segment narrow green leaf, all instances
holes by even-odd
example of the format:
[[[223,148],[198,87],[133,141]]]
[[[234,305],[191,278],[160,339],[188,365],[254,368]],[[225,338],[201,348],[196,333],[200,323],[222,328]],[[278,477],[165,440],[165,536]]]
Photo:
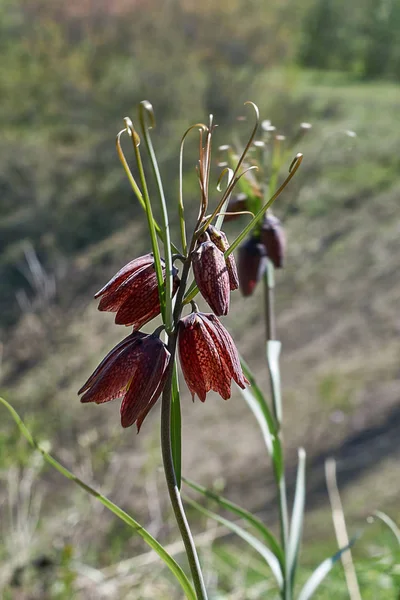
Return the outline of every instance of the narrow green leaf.
[[[343,553],[351,548],[359,536],[355,536],[350,542],[350,543],[340,550],[333,556],[323,561],[316,569],[303,587],[298,597],[298,600],[309,600],[335,564],[336,564],[341,557]]]
[[[293,589],[295,576],[296,566],[301,542],[305,505],[305,477],[306,455],[304,448],[300,448],[298,454],[298,467],[296,484],[289,538],[287,560],[287,573],[291,588]]]
[[[385,523],[390,529],[396,538],[396,539],[400,546],[400,530],[396,523],[386,514],[380,511],[376,511],[375,510],[374,515],[375,516]]]
[[[223,525],[243,539],[261,555],[270,567],[280,590],[283,586],[283,576],[280,564],[278,559],[272,551],[257,538],[238,525],[205,508],[193,500],[185,496],[185,501],[206,516]]]
[[[281,348],[281,342],[274,340],[268,340],[266,347],[268,368],[271,380],[273,399],[273,405],[275,409],[276,417],[279,424],[282,422],[282,408],[281,389],[279,359]]]
[[[180,401],[179,384],[177,370],[177,363],[175,362],[173,375],[172,386],[171,409],[171,442],[173,462],[178,489],[181,489],[181,414]]]
[[[38,443],[32,436],[30,432],[14,408],[4,399],[0,396],[0,402],[7,408],[22,434],[26,439],[30,445],[39,451],[47,462],[65,477],[75,483],[87,492],[96,498],[108,509],[115,515],[137,532],[144,540],[160,557],[171,571],[181,586],[186,596],[190,600],[196,600],[196,596],[192,586],[182,569],[174,559],[154,537],[143,527],[129,515],[105,496],[90,486],[85,483],[66,468],[41,447]]]
[[[261,390],[257,384],[256,380],[254,375],[242,357],[240,358],[242,369],[246,377],[249,381],[251,386],[251,391],[261,410],[271,436],[275,436],[277,432],[276,424],[274,418],[267,402]]]
[[[282,568],[284,564],[284,556],[281,547],[273,534],[264,524],[261,520],[245,509],[210,490],[184,477],[183,481],[193,489],[204,495],[206,497],[215,501],[223,508],[227,509],[232,513],[243,519],[257,531],[264,539],[278,559]]]
[[[266,421],[265,416],[260,405],[257,401],[252,392],[249,388],[244,388],[246,389],[239,388],[240,392],[245,400],[252,411],[260,427],[264,440],[266,446],[268,451],[271,456],[273,455],[273,439],[272,437]]]

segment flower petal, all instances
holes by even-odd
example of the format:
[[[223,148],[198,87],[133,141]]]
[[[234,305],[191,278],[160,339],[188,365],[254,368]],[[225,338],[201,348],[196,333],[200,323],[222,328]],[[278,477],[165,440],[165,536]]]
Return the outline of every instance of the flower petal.
[[[140,268],[146,265],[154,263],[154,256],[150,253],[135,259],[131,261],[119,270],[111,279],[107,284],[96,293],[94,297],[97,298],[107,293],[111,293],[115,291],[119,286],[122,283],[134,272]]]

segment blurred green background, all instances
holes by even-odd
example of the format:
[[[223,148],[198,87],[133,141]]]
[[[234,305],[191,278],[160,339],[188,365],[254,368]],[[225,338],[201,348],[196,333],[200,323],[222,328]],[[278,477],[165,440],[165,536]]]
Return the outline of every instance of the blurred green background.
[[[304,444],[309,454],[308,506],[303,557],[304,577],[325,554],[336,551],[323,475],[324,458],[333,455],[338,461],[338,475],[350,531],[365,525],[365,517],[379,507],[400,523],[398,461],[400,453],[399,284],[400,58],[400,2],[396,0],[219,0],[97,0],[0,0],[0,284],[0,392],[19,410],[36,436],[76,473],[106,492],[166,543],[178,537],[167,507],[158,441],[158,413],[154,410],[139,435],[120,429],[117,406],[81,406],[75,392],[108,349],[125,335],[110,315],[98,313],[92,295],[120,266],[149,249],[143,215],[130,189],[115,150],[115,137],[127,114],[135,121],[138,101],[151,100],[158,120],[153,136],[174,221],[180,137],[188,126],[213,114],[218,125],[216,144],[246,139],[252,123],[236,119],[247,112],[242,103],[250,98],[259,105],[262,118],[271,120],[280,134],[292,137],[304,120],[314,127],[294,150],[305,154],[301,170],[277,203],[276,214],[284,219],[288,240],[287,267],[277,275],[278,336],[283,342],[283,377],[289,482],[293,482],[297,447]],[[94,501],[47,469],[23,442],[6,414],[0,423],[1,515],[0,584],[4,598],[176,598],[178,592],[157,559]],[[183,390],[184,473],[208,486],[216,480],[228,497],[261,514],[274,528],[276,517],[270,468],[257,427],[238,393],[227,404],[211,394],[204,406],[192,404]],[[193,514],[198,532],[208,531],[213,543],[201,547],[212,598],[274,598],[267,569],[239,544]],[[354,549],[364,598],[399,598],[400,573],[395,545],[382,527],[374,524]],[[261,326],[262,289],[244,301],[236,291],[231,312],[225,322],[245,358],[267,390]],[[196,141],[191,140],[185,158],[185,198],[189,215],[197,212]],[[347,598],[340,566],[336,568],[317,598]],[[137,556],[124,570],[119,561]],[[237,231],[236,224],[227,226],[228,237]]]

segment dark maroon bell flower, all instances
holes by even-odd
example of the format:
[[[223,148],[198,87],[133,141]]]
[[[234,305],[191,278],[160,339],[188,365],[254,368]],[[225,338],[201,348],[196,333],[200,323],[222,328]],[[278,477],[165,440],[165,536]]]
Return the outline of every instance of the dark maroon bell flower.
[[[100,404],[118,398],[123,398],[120,411],[122,427],[126,428],[136,422],[138,432],[146,416],[161,394],[165,383],[170,354],[165,345],[156,335],[149,335],[139,332],[133,332],[110,351],[79,391],[78,394],[84,394],[81,398],[82,403],[94,402]]]
[[[266,251],[264,245],[256,238],[252,237],[239,247],[239,258],[238,265],[240,288],[242,295],[246,297],[252,295],[257,284],[263,275],[266,265]]]
[[[243,390],[248,382],[242,371],[237,350],[230,335],[215,315],[194,312],[180,320],[178,328],[178,346],[181,365],[185,380],[194,400],[195,393],[203,403],[209,390],[213,390],[220,394],[223,399],[229,399],[231,395],[231,382],[232,378]]]
[[[195,281],[202,295],[216,315],[220,316],[228,314],[230,301],[230,284],[229,275],[223,252],[210,240],[208,234],[204,234],[201,239],[197,249],[192,252],[192,263]]]
[[[284,259],[286,248],[286,237],[280,220],[276,217],[272,215],[266,215],[261,230],[261,243],[265,246],[268,257],[276,268],[282,268],[284,263]]]
[[[217,247],[221,252],[225,253],[229,249],[230,245],[224,232],[219,230],[212,225],[208,225],[207,232],[209,235],[211,240]],[[228,271],[230,287],[231,292],[239,288],[239,284],[238,275],[235,260],[233,253],[231,253],[225,260]]]
[[[115,323],[128,326],[132,326],[134,330],[138,330],[145,324],[160,314],[160,306],[156,274],[154,264],[154,258],[152,254],[147,254],[131,261],[126,265],[99,291],[95,294],[95,298],[101,297],[98,308],[101,311],[107,311],[116,312]],[[174,267],[173,293],[175,294],[179,285],[179,279],[177,275],[178,270]],[[165,270],[163,266],[163,274],[165,277]]]

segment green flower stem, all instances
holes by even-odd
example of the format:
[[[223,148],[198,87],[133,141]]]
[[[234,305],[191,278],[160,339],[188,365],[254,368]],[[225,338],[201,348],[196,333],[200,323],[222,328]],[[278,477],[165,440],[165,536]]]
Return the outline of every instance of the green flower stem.
[[[208,600],[200,564],[196,549],[184,509],[175,473],[173,459],[171,439],[171,402],[174,365],[176,358],[177,336],[177,326],[169,338],[168,349],[171,355],[168,375],[162,397],[161,420],[161,444],[165,475],[170,499],[185,548],[198,600]],[[184,264],[180,285],[177,295],[174,312],[174,322],[176,326],[182,312],[182,301],[190,268],[191,260],[190,253]],[[191,251],[194,244],[194,237],[191,244]]]
[[[142,101],[139,106],[139,119],[156,181],[159,195],[162,220],[162,237],[164,248],[164,256],[166,268],[165,289],[165,319],[164,323],[167,334],[171,333],[173,324],[172,319],[172,297],[173,271],[170,232],[169,220],[167,206],[160,173],[150,134],[149,129],[155,126],[155,121],[153,108],[150,102],[146,101]],[[150,120],[150,125],[146,127],[145,116],[146,112],[149,116]]]
[[[31,446],[40,452],[46,461],[62,475],[75,483],[84,490],[96,498],[108,509],[115,515],[128,525],[134,529],[161,558],[166,564],[179,582],[188,600],[197,600],[193,588],[182,569],[178,564],[155,538],[135,520],[123,510],[102,494],[84,482],[67,469],[40,446],[34,438],[14,408],[4,399],[0,396],[0,401],[9,411],[22,434]]]
[[[263,215],[284,190],[299,168],[304,155],[298,154],[293,161],[289,170],[289,175],[278,189],[273,195],[248,224],[239,235],[231,244],[229,248],[225,253],[225,257],[229,256],[239,245],[242,241],[251,231],[258,222],[262,219]]]
[[[278,494],[280,533],[282,549],[285,557],[284,582],[282,592],[282,600],[291,600],[292,588],[288,562],[289,519],[288,510],[283,450],[281,442],[281,437],[279,429],[276,433],[276,442],[279,446],[279,466],[274,452],[273,463],[274,461],[274,474],[277,486]],[[276,339],[274,299],[275,282],[274,279],[274,266],[268,258],[263,280],[264,284],[265,312],[266,332],[267,343]],[[268,368],[270,376],[270,384],[273,410],[275,418],[280,428],[281,414],[281,404],[276,395],[276,388],[273,384],[271,373],[272,373],[272,366],[269,359],[269,354],[267,353]]]
[[[133,190],[139,202],[143,209],[146,210],[146,206],[141,192],[133,176],[126,159],[124,154],[122,150],[120,139],[122,134],[127,132],[127,129],[122,129],[118,134],[116,140],[117,153],[130,183]],[[162,234],[161,229],[156,220],[154,218],[154,222],[156,233],[162,241]],[[171,251],[175,253],[179,253],[178,249],[171,241]]]
[[[262,218],[264,214],[283,191],[293,177],[300,166],[304,155],[298,154],[293,161],[289,170],[289,175],[275,193],[259,211],[239,235],[230,245],[229,249],[224,254],[226,259],[239,245],[242,241],[252,230]],[[197,285],[192,284],[189,289],[183,301],[186,306],[196,296],[199,291]]]
[[[143,192],[143,197],[145,205],[145,209],[154,257],[155,268],[160,299],[161,311],[164,324],[166,321],[165,299],[164,282],[160,254],[156,234],[155,224],[153,216],[151,203],[148,191],[147,184],[139,147],[139,138],[130,119],[126,116],[124,120],[132,142],[133,146]]]

